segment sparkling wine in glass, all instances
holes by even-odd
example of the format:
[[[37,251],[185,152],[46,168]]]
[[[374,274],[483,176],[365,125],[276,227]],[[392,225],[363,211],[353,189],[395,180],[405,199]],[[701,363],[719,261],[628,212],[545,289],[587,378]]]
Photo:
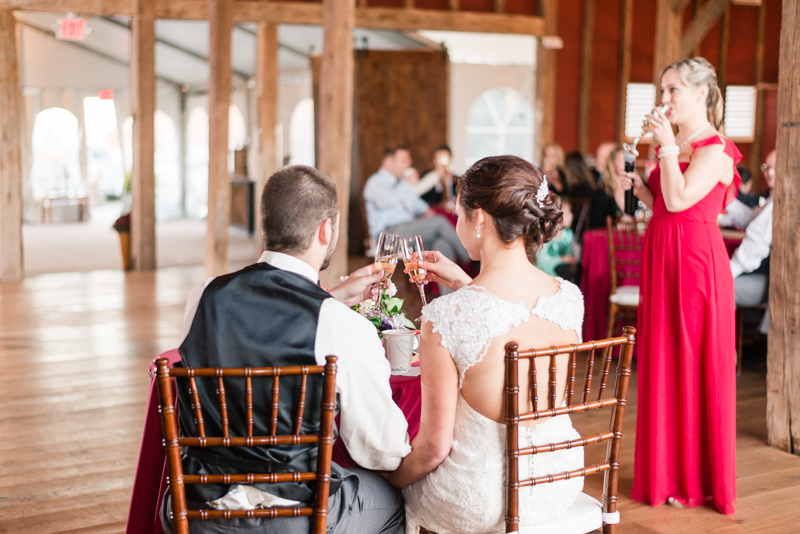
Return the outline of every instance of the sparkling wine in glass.
[[[420,264],[423,258],[423,251],[422,239],[419,235],[403,239],[404,264],[412,282],[416,284],[419,290],[423,307],[427,304],[424,289],[425,279],[427,272]]]
[[[378,240],[375,257],[375,263],[377,267],[383,271],[383,276],[381,286],[390,279],[395,270],[398,260],[400,248],[400,237],[394,234],[386,233],[381,233]],[[383,313],[380,307],[380,292],[376,301],[377,312],[372,316],[377,317],[383,317]]]

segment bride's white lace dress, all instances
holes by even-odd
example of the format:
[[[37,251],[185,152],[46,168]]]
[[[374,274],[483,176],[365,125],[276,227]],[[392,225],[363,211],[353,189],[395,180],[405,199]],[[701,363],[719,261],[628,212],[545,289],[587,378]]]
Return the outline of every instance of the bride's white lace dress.
[[[531,315],[550,321],[565,330],[574,330],[580,336],[584,312],[582,295],[575,285],[559,279],[561,286],[556,294],[540,298],[533,309],[521,301],[513,302],[499,299],[480,287],[469,286],[435,300],[424,309],[423,316],[442,337],[442,345],[449,350],[458,370],[459,390],[452,446],[448,457],[430,474],[403,490],[406,503],[407,534],[417,533],[420,525],[439,534],[485,533],[505,532],[505,427],[475,411],[459,392],[466,371],[483,358],[493,338],[508,332],[509,328],[528,321]],[[520,506],[521,526],[543,523],[564,513],[583,489],[583,478],[568,480],[520,489]],[[520,457],[520,476],[525,478],[581,468],[583,464],[583,448],[558,451]],[[578,438],[579,434],[573,429],[569,416],[565,415],[550,419],[531,428],[519,426],[520,448]]]

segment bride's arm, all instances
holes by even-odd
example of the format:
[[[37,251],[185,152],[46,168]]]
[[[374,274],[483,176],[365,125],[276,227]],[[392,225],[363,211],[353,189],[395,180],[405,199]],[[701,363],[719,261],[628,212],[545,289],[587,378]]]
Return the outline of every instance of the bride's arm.
[[[420,349],[421,384],[422,396],[421,418],[419,432],[412,442],[412,452],[403,459],[398,469],[386,475],[390,483],[399,488],[403,488],[421,479],[436,468],[449,454],[452,442],[458,391],[458,373],[454,362],[448,350],[441,345],[441,336],[433,331],[432,323],[425,321],[422,326]]]

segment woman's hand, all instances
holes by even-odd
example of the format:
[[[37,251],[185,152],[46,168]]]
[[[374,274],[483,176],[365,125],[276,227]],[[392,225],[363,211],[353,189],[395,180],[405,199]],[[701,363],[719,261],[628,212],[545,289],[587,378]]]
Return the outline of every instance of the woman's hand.
[[[427,273],[425,279],[426,283],[436,282],[445,286],[455,291],[456,290],[472,282],[472,280],[461,268],[438,251],[425,251],[423,254],[423,260],[419,262],[421,268],[425,269]],[[407,273],[407,269],[403,270]]]
[[[633,180],[630,175],[636,173],[624,173],[622,174],[618,174],[614,177],[616,178],[618,187],[623,191],[627,191],[634,187]]]
[[[332,296],[346,305],[351,307],[358,304],[363,301],[374,298],[377,294],[379,287],[377,283],[381,281],[384,272],[373,263],[370,264],[355,271],[346,279],[337,286],[329,291]]]
[[[629,185],[628,189],[633,188],[634,193],[637,197],[646,190],[649,192],[649,190],[639,175],[635,172],[625,173],[625,177],[628,179],[623,178],[622,182],[627,181]]]
[[[656,108],[653,112],[645,116],[645,122],[643,128],[643,133],[653,133],[656,143],[660,146],[671,146],[676,144],[674,133],[671,124],[665,114]]]

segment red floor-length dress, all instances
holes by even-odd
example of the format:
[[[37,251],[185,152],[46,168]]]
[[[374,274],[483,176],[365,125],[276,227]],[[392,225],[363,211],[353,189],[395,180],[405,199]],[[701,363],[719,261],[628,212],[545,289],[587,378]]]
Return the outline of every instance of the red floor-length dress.
[[[733,279],[726,248],[716,221],[717,216],[736,195],[741,179],[734,167],[734,181],[728,186],[718,183],[707,196],[685,211],[672,213],[667,210],[661,193],[659,168],[651,174],[649,184],[654,200],[653,216],[649,223],[645,238],[642,269],[641,300],[638,317],[638,392],[633,499],[657,506],[673,497],[688,507],[713,503],[722,514],[733,514],[736,496],[736,442],[735,309]],[[719,135],[692,144],[694,149],[713,144],[723,144],[725,153],[732,157],[735,164],[743,158],[733,143]],[[690,163],[681,162],[680,167],[684,172]]]

